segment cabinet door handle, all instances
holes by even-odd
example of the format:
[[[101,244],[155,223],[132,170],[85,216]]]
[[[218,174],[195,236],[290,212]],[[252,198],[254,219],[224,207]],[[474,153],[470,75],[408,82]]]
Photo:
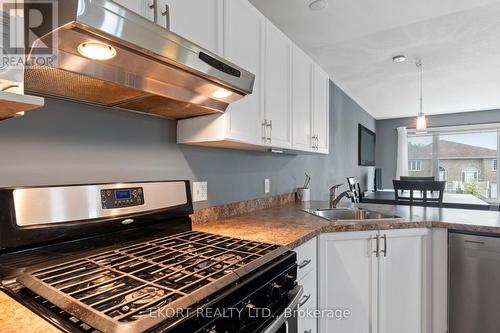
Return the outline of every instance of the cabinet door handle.
[[[264,119],[261,124],[262,130],[262,136],[261,138],[264,142],[265,144],[267,141],[267,121],[268,120]]]
[[[382,237],[384,240],[384,249],[380,252],[384,253],[384,257],[387,257],[387,237],[385,233]]]
[[[299,302],[298,306],[301,307],[305,304],[306,304],[309,299],[310,299],[311,295],[312,294],[307,294],[309,295],[304,295]]]
[[[312,138],[312,148],[314,149],[318,148],[316,146],[316,143],[317,135],[313,135]]]
[[[304,330],[304,333],[312,333],[312,329],[307,329],[309,330]]]
[[[297,268],[302,269],[304,268],[311,263],[311,259],[307,259],[309,260],[305,260],[297,266],[299,267]]]
[[[152,4],[150,5],[149,6],[150,9],[153,9],[153,13],[154,17],[153,21],[156,23],[158,22],[158,0],[153,0]]]
[[[165,4],[165,10],[160,14],[163,16],[165,16],[165,23],[166,29],[170,30],[170,8],[168,4]]]
[[[320,135],[316,134],[316,150],[319,150],[319,136]]]
[[[269,120],[268,124],[267,125],[268,129],[269,127],[269,135],[268,137],[269,143],[272,143],[272,128],[273,130],[272,120]]]
[[[379,242],[380,236],[378,235],[375,236],[376,244],[376,248],[373,252],[372,250],[372,253],[375,253],[376,257],[379,257]]]

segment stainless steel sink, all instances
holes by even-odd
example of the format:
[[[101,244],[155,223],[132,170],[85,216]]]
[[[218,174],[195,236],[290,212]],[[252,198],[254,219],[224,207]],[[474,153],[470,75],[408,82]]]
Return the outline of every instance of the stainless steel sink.
[[[393,215],[389,215],[378,212],[362,209],[334,208],[332,209],[305,209],[304,211],[309,213],[331,221],[347,220],[351,221],[362,220],[368,220],[391,219],[396,219],[400,217]]]

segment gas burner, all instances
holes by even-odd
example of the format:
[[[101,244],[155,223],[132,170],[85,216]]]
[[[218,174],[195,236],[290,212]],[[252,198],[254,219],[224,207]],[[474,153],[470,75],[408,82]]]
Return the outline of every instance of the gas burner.
[[[179,300],[183,307],[197,306],[206,300],[205,291],[217,293],[230,285],[238,276],[228,277],[235,271],[266,255],[271,251],[277,250],[275,256],[281,253],[278,246],[235,239],[226,239],[220,236],[194,232],[179,235],[174,235],[148,241],[121,248],[117,248],[72,262],[67,274],[61,274],[61,269],[56,270],[51,267],[24,276],[25,282],[34,285],[33,281],[37,283],[37,291],[42,297],[46,287],[59,288],[63,297],[67,297],[67,301],[63,305],[70,303],[74,312],[79,316],[84,314],[88,324],[97,328],[114,326],[116,332],[121,331],[125,332],[129,324],[134,322],[145,327],[151,323],[158,323],[165,318],[147,318],[166,307],[175,306],[174,301]],[[66,281],[68,273],[82,281],[74,287]],[[87,272],[100,272],[92,275]],[[104,326],[103,321],[109,325]]]
[[[129,304],[137,305],[141,305],[156,301],[157,300],[164,296],[165,292],[161,289],[149,286],[142,289],[136,291],[125,296],[125,302],[129,302],[134,301]]]
[[[171,301],[169,298],[165,299],[158,303],[165,295],[165,291],[161,289],[152,286],[148,286],[143,288],[126,295],[123,300],[123,303],[127,303],[117,311],[116,315],[119,316],[125,315],[132,312],[145,305],[150,304],[151,305],[133,314],[130,319],[135,320],[146,315],[149,315],[153,311],[158,309]]]
[[[104,274],[97,278],[82,284],[77,289],[85,289],[89,288],[89,290],[86,290],[84,293],[85,296],[98,294],[109,290],[118,285],[117,281],[111,281],[117,277],[112,273],[109,272]],[[105,282],[110,281],[109,283]]]

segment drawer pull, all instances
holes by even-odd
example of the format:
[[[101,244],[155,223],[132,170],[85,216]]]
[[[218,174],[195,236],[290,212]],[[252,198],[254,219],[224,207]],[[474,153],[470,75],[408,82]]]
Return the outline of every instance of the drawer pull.
[[[304,333],[312,333],[312,329],[307,329],[309,330],[304,330]]]
[[[303,296],[299,302],[299,307],[301,307],[310,299],[311,295],[312,294],[308,294],[308,295]]]
[[[309,260],[305,260],[300,264],[298,266],[299,269],[302,269],[311,263],[311,259],[307,259]]]

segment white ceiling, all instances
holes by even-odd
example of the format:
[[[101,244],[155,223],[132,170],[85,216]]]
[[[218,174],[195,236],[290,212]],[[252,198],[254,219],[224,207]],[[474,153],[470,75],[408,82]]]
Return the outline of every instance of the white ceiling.
[[[265,15],[308,53],[327,71],[334,82],[375,118],[380,119],[413,116],[418,112],[419,74],[414,62],[419,58],[423,60],[424,78],[424,112],[428,114],[438,114],[492,109],[500,108],[500,0],[329,0],[329,6],[325,11],[315,12],[308,9],[309,0],[249,0]],[[392,56],[404,53],[408,58],[407,63],[397,64],[392,62]]]

